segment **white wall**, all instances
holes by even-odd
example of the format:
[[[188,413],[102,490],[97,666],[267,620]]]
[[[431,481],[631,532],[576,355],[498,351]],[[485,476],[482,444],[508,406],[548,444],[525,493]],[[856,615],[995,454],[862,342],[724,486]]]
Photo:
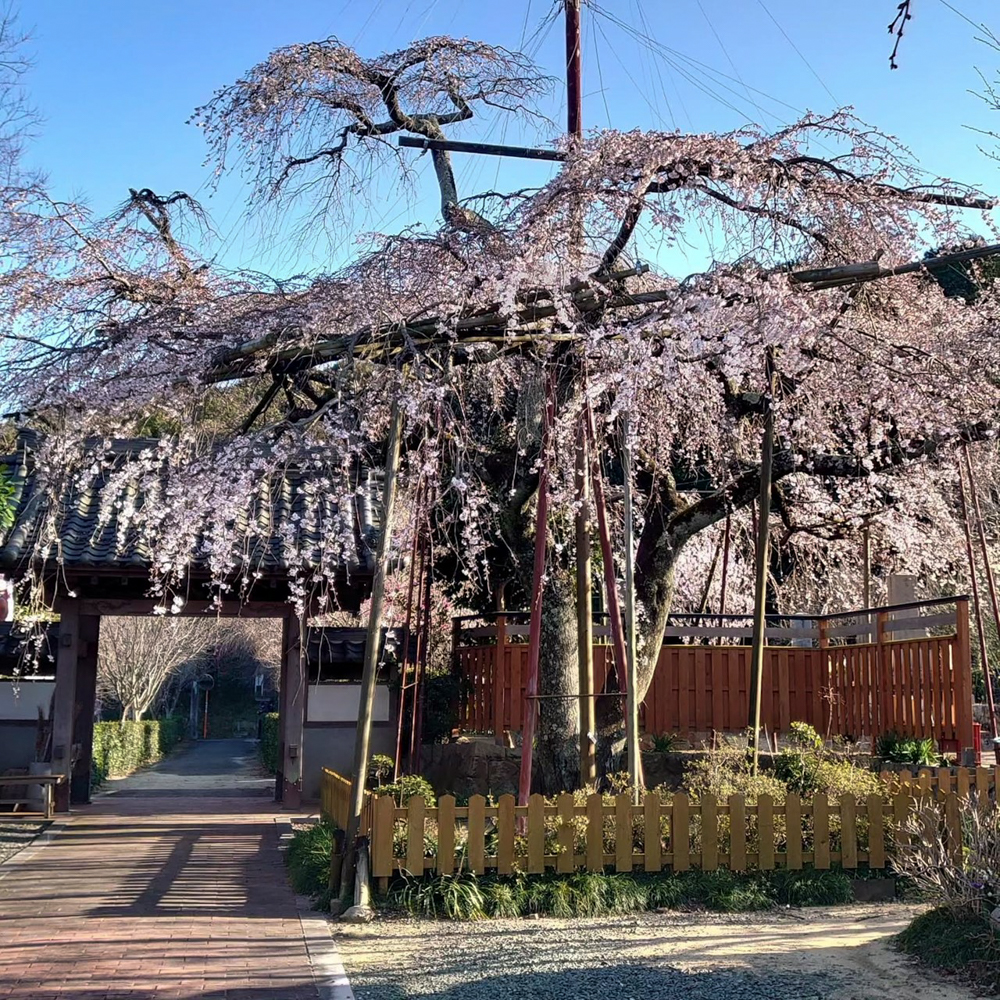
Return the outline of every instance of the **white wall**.
[[[0,720],[19,720],[23,721],[36,720],[38,716],[38,709],[41,708],[43,715],[47,718],[49,714],[51,698],[55,688],[55,681],[20,681],[15,688],[14,683],[8,680],[0,680]]]
[[[321,684],[309,686],[306,722],[357,722],[360,710],[361,685],[357,684]],[[390,702],[388,685],[376,685],[373,712],[373,722],[389,722]]]

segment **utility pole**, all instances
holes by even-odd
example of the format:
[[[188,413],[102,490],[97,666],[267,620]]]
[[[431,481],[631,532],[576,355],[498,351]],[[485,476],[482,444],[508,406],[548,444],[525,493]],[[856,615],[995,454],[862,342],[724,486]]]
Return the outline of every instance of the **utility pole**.
[[[579,507],[575,525],[576,547],[576,585],[579,677],[580,784],[585,786],[596,781],[596,757],[594,739],[596,727],[596,709],[594,697],[592,592],[592,578],[589,471],[585,414],[581,412],[576,445],[575,482]],[[577,143],[582,137],[582,78],[580,0],[565,0],[565,39],[567,86],[567,132]],[[582,225],[578,233],[577,250],[582,243]],[[585,363],[581,353],[581,366]]]

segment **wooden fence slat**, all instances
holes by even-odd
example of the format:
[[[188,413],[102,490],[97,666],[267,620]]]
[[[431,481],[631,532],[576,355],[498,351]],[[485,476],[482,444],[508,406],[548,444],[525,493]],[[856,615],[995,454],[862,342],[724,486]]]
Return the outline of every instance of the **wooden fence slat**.
[[[952,791],[952,776],[950,770],[939,770],[937,774],[937,789],[939,796],[945,796]]]
[[[956,790],[960,798],[964,800],[968,799],[970,792],[971,779],[969,770],[962,766],[958,771],[956,778]]]
[[[572,793],[564,792],[558,796],[557,803],[559,822],[557,840],[559,848],[556,868],[559,873],[571,873],[575,870],[574,851],[574,798]]]
[[[712,871],[718,869],[718,856],[719,852],[718,837],[718,805],[715,796],[706,794],[701,799],[701,817],[702,821],[701,836],[702,843],[701,858],[701,869],[707,871]]]
[[[976,772],[976,788],[978,800],[981,809],[986,810],[989,805],[989,795],[991,780],[990,770],[985,767],[977,767]],[[1000,788],[998,788],[998,797],[1000,797]]]
[[[759,845],[758,860],[758,867],[763,870],[772,870],[775,866],[774,826],[773,803],[772,797],[766,794],[758,796],[757,813],[757,821]]]
[[[602,872],[604,868],[603,855],[603,827],[604,821],[602,796],[595,792],[588,796],[587,803],[587,829],[586,856],[587,870],[593,872]]]
[[[632,829],[632,799],[630,793],[621,793],[615,796],[615,844],[616,872],[631,872],[633,864],[632,857],[632,846],[633,842]]]
[[[897,845],[905,843],[906,837],[903,831],[912,805],[912,801],[909,791],[902,790],[893,797],[893,818],[894,838]]]
[[[746,843],[747,839],[746,810],[745,797],[741,794],[734,794],[729,797],[730,837],[730,869],[734,871],[742,871],[746,869]]]
[[[516,824],[515,811],[516,802],[513,794],[506,794],[499,797],[497,804],[497,870],[499,874],[509,874],[513,871]]]
[[[527,814],[528,826],[527,832],[528,852],[527,872],[531,874],[537,874],[544,873],[545,868],[544,859],[545,833],[545,801],[543,796],[539,794],[534,794],[529,797]]]
[[[963,853],[963,847],[962,828],[958,796],[954,793],[947,793],[944,804],[944,814],[947,833],[947,846],[949,854],[956,865],[961,866]]]
[[[648,872],[658,872],[662,870],[662,854],[660,816],[661,805],[659,795],[651,791],[647,791],[644,798],[644,870]]]
[[[409,799],[406,809],[407,836],[406,869],[414,877],[421,877],[424,872],[424,858],[425,854],[424,839],[426,804],[423,796],[414,796]]]
[[[376,798],[375,807],[375,817],[372,833],[372,846],[371,857],[373,878],[387,878],[393,876],[393,842],[395,807],[395,801],[387,795]]]
[[[438,800],[437,814],[438,828],[438,842],[436,866],[438,874],[452,874],[455,869],[455,796],[445,795]]]
[[[870,794],[867,800],[867,811],[869,831],[868,838],[869,868],[874,869],[884,869],[886,859],[883,797],[879,794]]]
[[[801,870],[803,863],[803,832],[801,806],[801,800],[798,794],[789,794],[785,801],[785,822],[787,834],[786,859],[786,865],[789,870]]]
[[[689,801],[687,795],[683,793],[678,793],[673,796],[672,803],[672,815],[670,835],[674,871],[685,871],[690,869],[690,824]]]
[[[482,874],[485,870],[485,798],[480,795],[470,796],[468,810],[468,836],[467,845],[469,870],[477,874]]]
[[[854,796],[850,794],[844,794],[841,798],[840,806],[841,820],[841,865],[847,869],[856,869],[858,865],[858,846],[856,808],[856,801]]]
[[[829,809],[828,796],[823,793],[816,793],[813,798],[814,848],[814,867],[820,870],[829,869],[831,864],[830,851]]]

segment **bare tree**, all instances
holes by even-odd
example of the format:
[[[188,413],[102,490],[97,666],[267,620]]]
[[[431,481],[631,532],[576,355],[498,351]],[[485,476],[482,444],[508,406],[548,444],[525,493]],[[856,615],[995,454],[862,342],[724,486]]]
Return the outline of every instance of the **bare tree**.
[[[141,719],[157,699],[165,685],[172,683],[180,687],[191,674],[203,668],[203,655],[218,638],[223,627],[218,621],[183,617],[169,618],[111,616],[102,618],[98,660],[98,677],[99,695],[113,697],[121,706],[123,719]]]

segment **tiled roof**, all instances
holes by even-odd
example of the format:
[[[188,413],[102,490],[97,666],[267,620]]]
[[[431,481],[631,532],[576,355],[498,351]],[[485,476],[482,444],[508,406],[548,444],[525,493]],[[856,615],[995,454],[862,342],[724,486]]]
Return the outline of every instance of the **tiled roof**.
[[[247,539],[241,567],[268,576],[284,575],[288,567],[283,538],[292,537],[298,552],[297,565],[302,568],[364,575],[370,574],[380,522],[382,482],[380,474],[364,469],[355,476],[357,487],[349,514],[353,527],[355,547],[345,558],[335,554],[330,540],[344,521],[337,502],[319,473],[286,470],[263,483],[239,517],[240,534]],[[0,458],[0,470],[16,488],[16,523],[0,544],[0,570],[23,571],[31,562],[60,560],[66,569],[112,570],[127,576],[144,575],[150,566],[150,545],[134,525],[121,532],[116,514],[102,522],[101,488],[107,481],[107,472],[100,473],[91,485],[71,487],[53,502],[31,469],[23,454]],[[157,442],[144,439],[114,442],[109,450],[112,466],[117,468]],[[54,512],[58,530],[58,544],[41,553],[42,528]],[[201,538],[192,545],[192,568],[198,571],[207,567]],[[137,478],[120,489],[137,508],[143,502]],[[160,481],[166,487],[167,472]]]

